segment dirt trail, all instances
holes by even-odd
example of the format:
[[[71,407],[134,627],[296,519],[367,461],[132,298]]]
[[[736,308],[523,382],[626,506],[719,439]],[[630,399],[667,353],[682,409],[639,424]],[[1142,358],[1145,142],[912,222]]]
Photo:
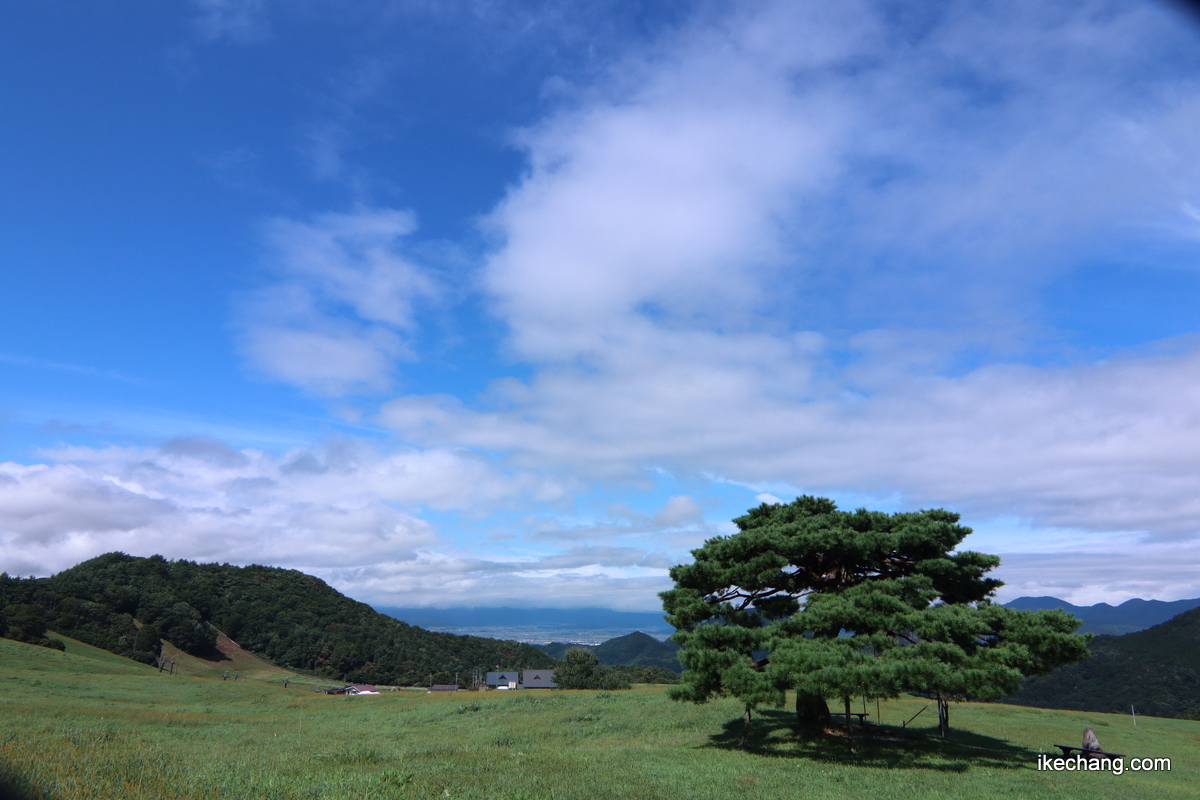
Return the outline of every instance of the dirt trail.
[[[235,673],[242,679],[267,680],[295,676],[293,672],[274,665],[244,649],[223,633],[218,631],[216,651],[206,658],[189,655],[168,642],[163,642],[162,655],[169,660],[174,660],[177,674],[221,678],[227,671],[231,679]]]

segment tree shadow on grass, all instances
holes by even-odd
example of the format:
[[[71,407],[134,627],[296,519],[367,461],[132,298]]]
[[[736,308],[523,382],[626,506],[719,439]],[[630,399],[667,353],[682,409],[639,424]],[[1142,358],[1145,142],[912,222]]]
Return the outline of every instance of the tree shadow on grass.
[[[26,780],[2,763],[0,763],[0,800],[53,800],[52,796],[34,787]]]
[[[923,769],[947,772],[964,772],[973,767],[1017,768],[1034,764],[1038,752],[992,737],[952,728],[944,741],[936,733],[890,726],[868,726],[865,730],[854,724],[854,753],[850,752],[845,735],[814,728],[797,728],[795,714],[778,710],[761,710],[756,713],[744,746],[739,745],[743,729],[743,720],[739,717],[724,723],[722,732],[711,737],[709,747],[732,750],[740,750],[765,757],[803,759],[893,769]]]

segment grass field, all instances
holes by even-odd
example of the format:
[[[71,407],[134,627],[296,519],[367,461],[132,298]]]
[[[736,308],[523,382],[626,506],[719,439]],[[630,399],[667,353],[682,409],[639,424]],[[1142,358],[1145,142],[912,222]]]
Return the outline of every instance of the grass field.
[[[73,800],[77,798],[479,798],[590,798],[683,800],[693,798],[955,798],[1194,798],[1200,769],[1200,722],[1128,717],[967,703],[952,706],[950,740],[943,742],[934,736],[932,708],[903,733],[914,738],[859,743],[853,756],[836,737],[798,738],[785,711],[758,713],[747,747],[737,748],[741,708],[733,701],[697,706],[672,703],[659,686],[624,692],[387,693],[364,697],[329,696],[260,679],[235,683],[212,678],[165,674],[121,659],[94,657],[71,647],[64,653],[0,639],[0,794],[28,800]],[[1170,757],[1171,772],[1037,772],[1036,754],[1054,752],[1053,744],[1078,744],[1085,726],[1093,726],[1106,749],[1134,756]],[[882,704],[882,720],[889,729],[921,708],[926,701],[906,698]]]

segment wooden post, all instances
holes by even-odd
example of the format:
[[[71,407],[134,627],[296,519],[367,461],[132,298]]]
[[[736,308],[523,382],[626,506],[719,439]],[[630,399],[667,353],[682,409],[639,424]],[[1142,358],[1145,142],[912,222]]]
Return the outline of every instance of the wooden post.
[[[1133,723],[1136,728],[1137,725],[1136,714],[1136,710],[1134,706],[1132,704],[1131,706],[1131,712],[1133,719]]]
[[[845,695],[844,701],[845,722],[848,746],[851,753],[854,752],[851,711],[851,700],[849,695]]]

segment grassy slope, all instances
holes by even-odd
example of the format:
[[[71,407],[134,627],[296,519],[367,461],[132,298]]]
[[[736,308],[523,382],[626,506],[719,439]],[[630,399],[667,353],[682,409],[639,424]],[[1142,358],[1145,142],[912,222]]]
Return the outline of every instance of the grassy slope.
[[[51,639],[60,641],[64,644],[66,653],[107,663],[127,666],[131,665],[141,668],[142,672],[154,670],[154,667],[131,660],[94,646],[48,630],[46,636]]]
[[[782,711],[759,714],[749,748],[736,748],[741,709],[731,700],[700,706],[672,704],[656,686],[611,693],[573,692],[466,693],[435,695],[400,692],[371,697],[331,697],[265,683],[160,675],[136,664],[122,665],[0,640],[0,765],[7,766],[9,789],[38,800],[89,798],[508,798],[646,799],[779,797],[872,798],[1192,798],[1200,762],[1200,722],[1146,718],[1134,729],[1127,717],[993,705],[957,704],[952,709],[952,739],[944,744],[928,737],[904,743],[864,745],[851,757],[840,742],[796,740]],[[1076,744],[1086,725],[1094,727],[1106,748],[1131,755],[1171,757],[1170,773],[1039,773],[1033,768],[1037,752],[1050,752],[1054,743]],[[883,704],[883,722],[895,725],[926,702],[907,699]],[[931,709],[916,720],[932,724]]]

